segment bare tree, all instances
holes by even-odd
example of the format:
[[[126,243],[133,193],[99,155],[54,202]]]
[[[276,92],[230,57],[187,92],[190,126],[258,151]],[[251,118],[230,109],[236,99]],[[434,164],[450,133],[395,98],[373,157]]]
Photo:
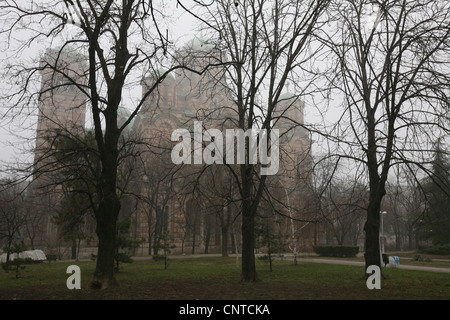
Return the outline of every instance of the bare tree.
[[[226,68],[224,86],[233,103],[229,108],[233,111],[234,127],[245,131],[249,129],[266,129],[269,136],[275,122],[287,115],[280,111],[276,116],[278,102],[288,80],[296,78],[295,70],[299,71],[311,58],[310,37],[320,25],[319,21],[329,1],[324,0],[295,2],[278,0],[280,1],[217,1],[211,2],[195,1],[199,6],[198,15],[202,20],[205,33],[221,54],[221,59],[230,63]],[[248,142],[245,146],[247,161],[238,165],[238,170],[230,170],[236,180],[241,203],[242,225],[242,281],[257,281],[254,252],[255,246],[255,218],[259,204],[264,192],[267,175],[260,175],[259,165],[252,164],[248,157],[250,145]],[[308,89],[303,87],[303,93]]]
[[[10,256],[12,246],[16,244],[23,245],[23,237],[22,232],[26,222],[26,217],[24,207],[24,199],[25,195],[20,188],[11,181],[3,180],[0,185],[0,245],[5,244],[6,253],[7,255],[6,260],[6,264],[9,264]]]
[[[121,205],[117,191],[118,167],[120,160],[119,140],[122,133],[140,110],[145,100],[171,71],[184,67],[181,65],[172,65],[168,35],[160,27],[164,18],[159,1],[126,0],[118,1],[109,0],[95,1],[88,0],[78,1],[36,1],[32,2],[7,0],[0,3],[1,19],[4,23],[2,33],[10,42],[12,50],[13,33],[24,29],[24,45],[17,48],[17,56],[26,48],[44,42],[49,44],[56,43],[60,45],[51,59],[43,62],[39,67],[11,63],[7,71],[10,75],[22,80],[17,83],[19,90],[6,97],[16,110],[30,110],[38,95],[44,98],[46,93],[54,100],[56,90],[75,89],[80,97],[78,107],[85,108],[86,103],[93,122],[93,128],[101,166],[97,188],[98,206],[94,210],[98,240],[98,252],[97,263],[92,282],[92,288],[106,288],[115,282],[113,274],[114,266],[114,249],[116,224]],[[142,96],[133,102],[131,114],[122,124],[118,125],[118,108],[122,102],[125,91],[139,83],[141,79],[163,65],[168,66],[166,72],[160,74]],[[52,84],[42,92],[35,82],[38,72],[51,72]],[[69,51],[81,61],[79,68],[75,69],[64,63],[63,56]]]
[[[365,257],[366,267],[373,265],[381,266],[379,233],[380,227],[380,208],[382,200],[386,193],[386,183],[392,166],[405,162],[410,169],[416,166],[428,173],[432,151],[431,144],[438,137],[449,132],[449,66],[450,6],[448,2],[429,0],[412,1],[376,0],[344,0],[335,2],[330,8],[337,21],[329,23],[332,30],[323,38],[332,50],[334,69],[329,78],[333,92],[341,93],[343,111],[329,135],[336,137],[336,156],[345,158],[360,164],[361,172],[368,177],[369,197],[365,227]]]
[[[200,197],[205,208],[206,221],[212,223],[213,218],[217,221],[220,228],[221,236],[221,250],[222,256],[228,256],[229,242],[229,235],[234,223],[239,216],[239,197],[236,182],[233,177],[228,174],[228,169],[223,166],[206,166],[202,172],[197,178],[195,188]],[[209,225],[210,229],[214,226]]]
[[[314,169],[314,198],[317,204],[316,206],[320,216],[320,221],[324,221],[327,225],[327,229],[336,240],[339,245],[348,244],[357,245],[360,236],[362,232],[363,220],[367,208],[368,194],[367,186],[363,181],[359,180],[357,176],[352,176],[350,170],[346,168],[338,162],[334,163],[331,159],[319,154],[316,158],[317,162]]]
[[[164,128],[159,127],[153,132],[139,123],[134,126],[134,130],[133,135],[141,135],[146,133],[147,137],[134,138],[139,144],[139,152],[134,158],[133,168],[136,168],[130,190],[126,192],[135,199],[137,210],[142,210],[146,218],[148,227],[147,231],[148,255],[152,255],[152,244],[167,229],[169,216],[167,210],[169,202],[174,198],[173,177],[176,173],[177,169],[170,159],[170,144],[168,137],[171,135],[165,131]]]
[[[347,243],[356,244],[359,232],[363,228],[359,228],[361,218],[365,212],[367,205],[368,193],[365,186],[351,180],[343,181],[336,178],[328,187],[321,207],[324,220],[328,223],[338,244],[343,245]],[[352,239],[349,238],[354,235]]]

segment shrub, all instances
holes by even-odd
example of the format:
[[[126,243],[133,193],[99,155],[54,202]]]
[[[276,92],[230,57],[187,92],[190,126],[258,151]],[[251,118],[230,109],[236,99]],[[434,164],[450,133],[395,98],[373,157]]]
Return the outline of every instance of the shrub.
[[[416,261],[423,261],[424,260],[421,255],[417,254],[413,257],[413,259],[411,260]]]
[[[46,255],[47,261],[51,262],[49,261],[56,261],[57,259],[57,258],[56,254],[54,254],[50,253],[52,254],[48,254]]]
[[[165,259],[164,255],[158,254],[154,254],[152,257],[153,260],[157,262],[165,260]]]
[[[450,255],[450,244],[443,244],[441,245],[437,245],[427,248],[422,249],[423,252],[428,254],[445,255]]]
[[[428,257],[423,257],[419,254],[417,254],[411,259],[414,261],[419,261],[432,262],[432,260]]]
[[[325,245],[321,246],[315,246],[313,247],[315,254],[316,252],[319,256],[336,257],[354,257],[358,254],[359,250],[359,246],[336,246]]]
[[[170,232],[166,231],[159,235],[155,244],[154,247],[158,253],[160,249],[161,250],[163,251],[163,255],[157,254],[154,255],[153,258],[156,261],[164,261],[164,268],[167,269],[168,267],[168,260],[169,260],[168,256],[171,252],[172,248],[173,249],[177,247],[171,242],[175,239],[168,233]]]

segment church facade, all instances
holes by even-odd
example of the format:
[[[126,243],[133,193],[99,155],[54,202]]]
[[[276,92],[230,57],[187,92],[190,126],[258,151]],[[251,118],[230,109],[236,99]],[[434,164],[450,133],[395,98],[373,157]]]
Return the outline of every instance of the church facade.
[[[211,71],[203,75],[186,70],[168,74],[151,95],[146,95],[158,75],[164,74],[165,70],[154,70],[154,75],[141,80],[142,98],[146,100],[141,109],[125,129],[122,136],[124,143],[134,144],[132,155],[119,168],[124,188],[121,193],[122,206],[119,220],[128,220],[130,224],[127,237],[143,242],[133,251],[133,255],[150,255],[160,253],[157,244],[170,241],[172,254],[221,253],[240,252],[241,237],[240,224],[240,198],[236,181],[238,165],[174,164],[170,157],[175,143],[172,134],[176,129],[185,129],[192,133],[196,122],[203,124],[203,130],[214,128],[222,131],[235,127],[236,116],[231,99],[219,80],[223,78],[222,71]],[[309,251],[320,236],[320,225],[317,221],[311,194],[312,190],[311,145],[309,133],[303,126],[305,104],[288,90],[280,97],[277,110],[273,116],[273,128],[279,129],[279,168],[277,174],[268,177],[257,220],[258,238],[263,240],[268,232],[277,236],[277,251],[294,252]],[[86,105],[77,89],[49,90],[59,80],[42,73],[42,94],[37,132],[36,159],[44,159],[48,141],[48,133],[58,127],[76,136],[85,130]],[[189,63],[193,65],[203,64],[214,53],[212,48],[200,40],[195,39],[180,50],[180,57],[195,57]],[[41,244],[52,238],[54,242],[58,240],[58,228],[48,216],[43,222]],[[82,66],[74,66],[79,60],[75,53],[68,53],[60,58],[73,77]],[[82,240],[83,246],[95,248],[94,221],[86,217],[83,232],[89,234],[90,242]],[[118,111],[119,126],[131,116],[131,111],[122,106]],[[57,205],[49,206],[50,203],[58,203],[62,197],[54,187],[52,199],[40,205],[58,209]],[[35,177],[35,185],[46,185],[45,174]],[[262,251],[267,250],[267,242],[256,241]],[[57,51],[49,50],[43,60],[51,58]],[[35,161],[42,166],[49,166],[51,162]]]

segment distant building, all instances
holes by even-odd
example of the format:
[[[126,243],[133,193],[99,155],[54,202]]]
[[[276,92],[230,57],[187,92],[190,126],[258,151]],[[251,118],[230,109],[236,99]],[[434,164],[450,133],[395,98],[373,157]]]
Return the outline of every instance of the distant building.
[[[30,214],[32,218],[31,222],[26,226],[26,234],[29,245],[43,247],[58,247],[61,241],[58,236],[58,230],[52,219],[60,209],[60,204],[63,194],[58,175],[55,171],[57,161],[53,155],[53,146],[56,136],[60,135],[71,136],[82,135],[85,128],[86,118],[86,99],[79,86],[86,85],[86,78],[84,73],[86,69],[86,58],[67,46],[62,49],[47,49],[40,62],[41,87],[38,103],[38,117],[36,133],[36,142],[34,158],[34,170],[33,181],[31,185]]]
[[[206,170],[200,179],[195,173],[202,169],[203,165],[175,166],[170,159],[170,151],[174,143],[171,139],[171,133],[178,128],[192,129],[195,120],[204,120],[205,127],[223,129],[232,128],[235,117],[231,101],[222,85],[223,73],[218,69],[213,69],[202,76],[188,70],[168,74],[153,93],[146,97],[145,104],[123,133],[124,141],[139,141],[139,157],[132,159],[128,164],[134,173],[127,186],[127,194],[122,200],[121,219],[130,217],[131,223],[130,237],[146,240],[136,251],[136,255],[155,254],[152,248],[160,235],[167,231],[176,246],[172,253],[188,253],[221,252],[222,248],[230,252],[240,247],[239,206],[237,200],[237,194],[227,167],[219,166]],[[271,205],[265,202],[261,204],[262,219],[269,220],[275,231],[286,236],[286,250],[309,251],[319,236],[320,226],[314,222],[316,218],[310,194],[312,189],[311,144],[309,133],[304,127],[304,103],[295,95],[288,91],[279,97],[279,106],[273,117],[274,127],[280,129],[280,168],[278,174],[268,178],[267,188],[274,200]],[[59,128],[73,134],[82,134],[85,122],[86,102],[78,88],[67,83],[64,74],[83,77],[84,59],[71,51],[63,51],[59,58],[63,71],[56,74],[44,67],[46,59],[55,59],[58,50],[48,50],[41,63],[42,71],[42,83],[35,158],[39,168],[45,169],[49,162],[45,160],[45,153],[48,148],[48,137]],[[195,38],[179,50],[178,59],[183,59],[189,66],[196,67],[204,65],[219,54],[211,45],[201,39]],[[42,237],[56,241],[58,230],[51,223],[51,211],[49,211],[42,230]],[[153,70],[153,76],[142,79],[141,85],[143,96],[154,83],[157,77],[164,74],[166,70]],[[58,209],[57,195],[40,204],[42,210]],[[119,125],[123,124],[132,113],[122,106],[118,111]],[[34,185],[45,185],[48,181],[44,175],[36,175]],[[94,228],[90,222],[87,231],[93,234]],[[44,187],[40,200],[47,198]]]

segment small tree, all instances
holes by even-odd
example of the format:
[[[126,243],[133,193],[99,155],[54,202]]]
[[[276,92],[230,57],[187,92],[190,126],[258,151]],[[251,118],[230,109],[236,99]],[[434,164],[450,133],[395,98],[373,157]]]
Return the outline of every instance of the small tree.
[[[13,250],[14,242],[17,242],[17,239],[22,237],[21,235],[21,231],[26,222],[26,216],[24,213],[24,193],[19,190],[21,190],[19,185],[15,185],[11,180],[1,180],[0,183],[0,244],[5,246],[4,250],[7,254],[6,261],[8,265],[10,254]]]
[[[4,248],[8,255],[15,254],[15,258],[13,259],[7,259],[5,263],[2,263],[2,268],[7,272],[5,273],[9,273],[9,271],[15,271],[15,278],[17,279],[19,276],[19,270],[25,268],[24,263],[26,263],[26,259],[20,258],[19,255],[22,252],[26,249],[25,245],[21,242],[16,242],[11,246]]]
[[[176,247],[173,243],[174,238],[170,235],[168,231],[167,230],[162,233],[159,236],[156,243],[155,244],[155,249],[158,254],[154,254],[153,259],[156,261],[164,260],[164,269],[166,270],[168,267],[168,259],[169,261],[168,255],[172,252],[170,251]],[[161,255],[159,254],[159,250],[162,250],[163,254]]]
[[[115,271],[118,272],[120,263],[131,263],[134,261],[131,257],[134,250],[146,240],[144,239],[139,240],[129,239],[128,236],[130,230],[131,222],[130,218],[127,218],[118,222],[118,226],[117,231],[115,247],[116,249],[114,258],[115,262]]]
[[[279,221],[272,222],[271,219],[265,218],[256,226],[256,234],[258,239],[257,244],[259,244],[259,247],[265,247],[267,250],[267,254],[262,259],[266,260],[269,264],[271,273],[273,270],[273,266],[274,254],[280,252],[280,250],[284,236],[281,234],[276,232],[275,224]]]
[[[78,261],[81,241],[88,238],[88,236],[83,230],[85,222],[85,216],[90,207],[85,204],[86,197],[84,194],[69,191],[66,198],[61,201],[61,209],[51,221],[61,228],[60,237],[67,241],[72,241],[72,258]]]

